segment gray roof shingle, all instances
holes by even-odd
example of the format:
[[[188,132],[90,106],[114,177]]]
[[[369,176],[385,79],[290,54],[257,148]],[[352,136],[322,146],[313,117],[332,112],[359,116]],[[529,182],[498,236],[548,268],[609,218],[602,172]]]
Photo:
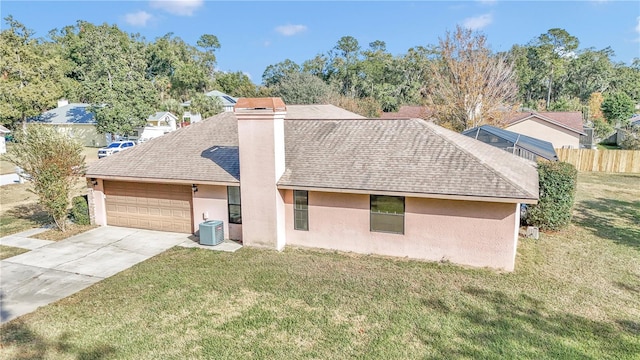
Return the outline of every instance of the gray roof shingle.
[[[508,198],[537,199],[538,195],[537,171],[533,163],[498,149],[420,119],[390,120],[368,119],[364,120],[287,121],[285,130],[286,170],[278,185],[306,187],[429,194]]]
[[[28,122],[36,122],[50,124],[82,124],[95,125],[96,121],[94,115],[87,109],[92,105],[80,103],[71,103],[45,112],[38,116],[29,119]]]
[[[286,170],[278,185],[373,192],[377,191],[479,197],[529,199],[538,199],[538,185],[535,164],[501,150],[419,119],[388,120],[366,119],[330,105],[296,106],[289,105],[285,122],[285,144]],[[239,183],[237,124],[234,113],[227,112],[165,135],[130,149],[92,163],[87,172],[87,177],[121,177],[229,183]],[[316,120],[324,111],[328,110],[325,119]],[[352,114],[346,119],[339,117],[346,113]]]

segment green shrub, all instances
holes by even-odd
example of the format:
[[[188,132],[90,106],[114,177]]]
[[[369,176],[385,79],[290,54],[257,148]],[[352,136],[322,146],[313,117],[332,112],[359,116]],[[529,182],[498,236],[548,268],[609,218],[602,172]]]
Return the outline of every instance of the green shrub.
[[[70,216],[74,223],[81,225],[90,225],[90,219],[88,205],[87,201],[85,196],[75,196],[72,201],[72,208],[70,214]]]
[[[565,162],[539,162],[538,165],[540,198],[538,204],[531,206],[527,212],[527,216],[526,221],[528,225],[536,226],[544,230],[557,230],[568,225],[571,221],[572,213],[577,185],[577,169],[572,165]]]

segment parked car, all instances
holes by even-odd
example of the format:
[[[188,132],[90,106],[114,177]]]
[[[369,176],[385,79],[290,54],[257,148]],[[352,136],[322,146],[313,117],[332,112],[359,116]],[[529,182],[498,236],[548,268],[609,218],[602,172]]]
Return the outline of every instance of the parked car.
[[[107,146],[108,147],[100,148],[98,151],[98,157],[99,159],[113,154],[124,150],[131,147],[135,146],[135,142],[133,141],[116,141]]]

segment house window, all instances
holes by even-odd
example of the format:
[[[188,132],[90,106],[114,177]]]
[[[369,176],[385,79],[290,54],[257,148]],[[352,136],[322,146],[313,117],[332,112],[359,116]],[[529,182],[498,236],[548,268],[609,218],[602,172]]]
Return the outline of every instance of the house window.
[[[400,234],[404,234],[404,223],[405,201],[405,197],[392,196],[370,195],[370,230],[377,232],[384,232]]]
[[[308,192],[300,190],[294,190],[294,230],[303,230],[308,231]]]
[[[241,209],[241,204],[240,187],[227,187],[228,193],[228,203],[229,223],[236,224],[242,224]]]

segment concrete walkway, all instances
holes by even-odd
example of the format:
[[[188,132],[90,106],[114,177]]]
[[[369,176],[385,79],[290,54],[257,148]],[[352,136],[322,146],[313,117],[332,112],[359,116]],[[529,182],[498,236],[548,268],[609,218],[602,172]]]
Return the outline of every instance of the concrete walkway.
[[[12,173],[8,174],[0,175],[0,186],[11,184],[16,184],[20,182],[20,180],[19,176],[15,173]]]
[[[103,226],[58,242],[28,238],[32,234],[45,229],[37,229],[5,237],[0,239],[1,245],[25,248],[31,251],[0,261],[0,312],[1,324],[77,292],[103,279],[116,274],[136,264],[161,253],[174,246],[179,245],[186,247],[203,247],[195,242],[198,239],[186,234],[127,228]],[[241,245],[228,241],[220,245],[204,247],[212,250],[236,251]]]

